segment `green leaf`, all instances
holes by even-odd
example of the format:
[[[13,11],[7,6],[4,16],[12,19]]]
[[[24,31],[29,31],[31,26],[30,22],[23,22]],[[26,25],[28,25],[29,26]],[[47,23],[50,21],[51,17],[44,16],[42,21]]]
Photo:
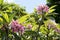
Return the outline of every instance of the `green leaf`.
[[[22,16],[22,17],[18,19],[19,23],[23,23],[24,22],[28,19],[30,15],[24,15],[26,16]]]
[[[54,9],[52,9],[58,5],[53,5],[55,6],[51,6],[49,9],[48,13],[51,13],[56,10]]]
[[[57,6],[58,5],[54,5],[49,8],[50,10]]]
[[[6,21],[7,22],[9,23],[9,18],[7,13],[4,14],[3,12],[2,15],[3,17]]]
[[[13,33],[12,32],[13,36],[14,34],[15,40],[19,39],[17,40],[21,40],[21,36],[20,38],[17,34]]]
[[[38,27],[38,25],[36,24],[32,27],[32,31],[38,31],[36,30]]]
[[[56,10],[54,9],[52,9],[47,12],[51,13]]]
[[[0,4],[2,4],[4,0],[0,0]]]
[[[3,22],[3,20],[0,16],[0,22]]]
[[[47,34],[47,30],[48,31],[46,27],[43,25],[40,27],[40,31],[44,34]]]
[[[37,32],[30,30],[27,31],[26,30],[24,34],[28,36],[31,35],[37,35]]]
[[[7,7],[9,8],[5,11],[8,12],[12,12],[12,7]]]
[[[11,22],[16,13],[12,13],[14,14],[10,14],[9,17],[9,22]]]
[[[0,27],[1,29],[3,22],[3,20],[0,16]]]

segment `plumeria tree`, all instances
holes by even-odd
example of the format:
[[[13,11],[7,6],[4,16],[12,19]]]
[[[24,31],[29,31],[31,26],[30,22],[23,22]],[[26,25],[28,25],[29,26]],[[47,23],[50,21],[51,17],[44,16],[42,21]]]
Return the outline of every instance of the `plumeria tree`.
[[[0,17],[0,40],[60,40],[60,28],[59,30],[60,25],[55,22],[55,19],[50,15],[52,15],[56,14],[52,12],[56,10],[52,8],[56,7],[56,5],[49,7],[46,5],[40,5],[36,8],[33,10],[35,11],[30,14],[27,14],[25,10],[25,9],[22,8],[16,4],[14,4],[4,3],[3,0],[1,4]]]

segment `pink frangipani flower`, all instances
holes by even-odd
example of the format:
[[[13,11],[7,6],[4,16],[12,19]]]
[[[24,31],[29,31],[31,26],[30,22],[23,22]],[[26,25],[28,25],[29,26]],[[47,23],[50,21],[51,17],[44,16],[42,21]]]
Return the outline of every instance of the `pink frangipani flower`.
[[[13,32],[19,32],[23,33],[25,29],[23,25],[19,24],[18,21],[14,20],[11,22],[11,27]]]
[[[41,5],[37,7],[37,12],[41,14],[43,13],[41,12],[48,12],[49,11],[49,7],[46,5]]]
[[[59,30],[56,26],[55,32],[60,33],[60,28]]]

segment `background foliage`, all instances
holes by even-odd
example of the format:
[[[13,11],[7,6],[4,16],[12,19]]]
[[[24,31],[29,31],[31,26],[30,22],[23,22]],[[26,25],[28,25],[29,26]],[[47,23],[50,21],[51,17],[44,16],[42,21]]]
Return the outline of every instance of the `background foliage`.
[[[58,13],[54,16],[53,16],[58,24],[59,23],[60,23],[59,19],[60,21],[60,11],[59,13],[60,9],[60,0],[47,0],[47,4],[48,6],[57,5],[54,9],[57,9],[53,12]]]

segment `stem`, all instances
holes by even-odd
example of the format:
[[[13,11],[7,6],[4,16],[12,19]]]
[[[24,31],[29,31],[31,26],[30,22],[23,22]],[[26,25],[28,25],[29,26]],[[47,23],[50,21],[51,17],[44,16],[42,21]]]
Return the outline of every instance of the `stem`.
[[[33,40],[39,40],[37,38],[39,37],[35,37],[35,39]]]
[[[6,31],[5,29],[6,33],[6,40],[8,40],[8,29],[6,28],[5,27]]]
[[[40,22],[39,23],[38,31],[36,32],[39,32],[40,27],[43,23],[44,18],[44,14],[42,14],[42,18]]]
[[[9,32],[8,28],[8,24],[6,22],[3,27],[5,28],[6,38],[5,36],[6,40],[10,40],[8,38],[8,30]]]
[[[5,29],[6,33],[6,40],[10,40],[8,38],[8,28],[5,27],[6,31]]]
[[[42,18],[40,22],[39,20],[39,26],[37,31],[39,34],[40,27],[43,23],[44,19],[44,14],[42,14]],[[38,40],[38,37],[36,35],[36,40]]]
[[[35,38],[36,37],[32,36],[32,40],[35,40]]]

